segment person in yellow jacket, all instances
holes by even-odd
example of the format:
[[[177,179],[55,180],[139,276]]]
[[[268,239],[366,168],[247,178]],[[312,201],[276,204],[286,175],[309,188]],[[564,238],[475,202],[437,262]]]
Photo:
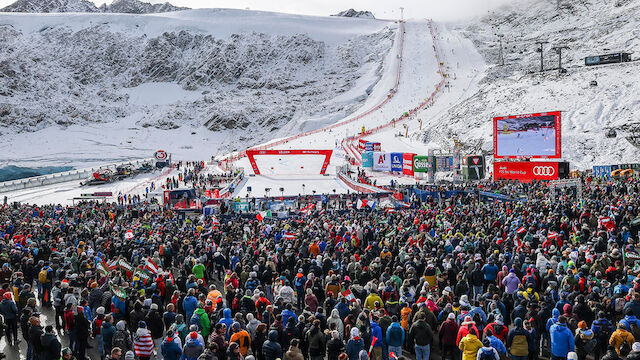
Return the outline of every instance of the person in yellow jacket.
[[[380,305],[384,305],[383,301],[377,293],[376,289],[372,289],[370,294],[369,294],[365,300],[364,307],[370,310],[376,309],[375,308],[375,303],[379,301]]]
[[[616,332],[615,330],[610,338],[609,343],[611,345],[615,348],[616,352],[620,355],[620,348],[625,342],[631,347],[635,341],[634,336],[630,332],[626,330],[626,325],[622,320],[618,324]]]
[[[459,347],[463,354],[462,356],[462,360],[476,360],[478,350],[483,347],[483,343],[479,340],[475,329],[471,329],[467,335],[460,340]]]

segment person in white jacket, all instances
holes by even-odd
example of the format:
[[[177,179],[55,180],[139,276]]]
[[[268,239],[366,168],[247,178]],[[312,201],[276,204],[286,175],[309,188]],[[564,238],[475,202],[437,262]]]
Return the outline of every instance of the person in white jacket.
[[[295,305],[296,303],[296,299],[295,294],[293,289],[290,285],[288,280],[284,280],[284,284],[280,289],[278,295],[284,300],[285,304],[290,304]]]
[[[479,349],[477,353],[476,360],[500,360],[500,356],[496,349],[492,347],[491,348],[490,342],[488,338],[483,339],[483,347]]]

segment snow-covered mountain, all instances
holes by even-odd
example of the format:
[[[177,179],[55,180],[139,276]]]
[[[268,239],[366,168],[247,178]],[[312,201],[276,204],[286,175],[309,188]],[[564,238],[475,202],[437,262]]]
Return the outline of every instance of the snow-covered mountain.
[[[91,144],[106,128],[149,129],[155,138],[174,138],[176,133],[195,133],[210,142],[208,157],[223,141],[234,148],[248,147],[271,139],[274,132],[286,126],[293,132],[321,127],[348,115],[363,103],[385,70],[383,61],[395,42],[397,25],[391,22],[329,17],[315,17],[237,10],[190,10],[158,15],[78,14],[0,14],[0,120],[2,137],[12,140],[0,144],[8,158],[27,158],[23,153],[43,149],[19,148],[30,139],[46,137],[56,149],[82,142],[77,137],[58,145],[54,133],[81,129]],[[155,148],[137,135],[133,141],[139,146]],[[113,146],[126,147],[126,143],[121,137]],[[299,121],[313,116],[313,124]],[[96,129],[91,135],[85,134],[88,128]]]
[[[369,19],[373,19],[375,18],[372,12],[363,10],[364,11],[357,11],[352,8],[350,8],[350,9],[342,11],[336,14],[332,15],[333,16],[346,17],[365,18]]]
[[[598,163],[612,163],[637,162],[639,151],[626,138],[635,129],[640,133],[640,102],[638,98],[640,79],[640,62],[586,67],[584,61],[585,56],[622,52],[638,52],[640,48],[640,2],[628,0],[605,1],[589,0],[523,0],[476,20],[452,25],[472,40],[488,65],[480,74],[477,88],[466,91],[463,98],[431,122],[432,126],[422,134],[424,140],[437,147],[452,148],[454,138],[460,140],[469,151],[492,151],[492,116],[562,110],[563,157],[579,168],[585,168]],[[456,76],[456,69],[464,60],[464,54],[445,53],[451,78]],[[539,73],[540,62],[537,41],[548,41],[543,47],[544,69],[554,69]],[[566,74],[557,71],[559,55],[552,47],[568,47],[562,50],[562,67],[567,69]],[[610,129],[615,129],[619,137],[609,138],[604,135]],[[502,37],[504,66],[500,58],[499,42]],[[590,85],[592,80],[597,80],[597,86]]]
[[[159,4],[153,4],[137,0],[116,0],[109,5],[104,4],[97,8],[93,2],[86,0],[17,0],[17,1],[0,10],[0,12],[44,13],[86,12],[95,13],[95,12],[116,13],[146,14],[168,12],[184,10],[189,8],[175,6],[167,2]]]

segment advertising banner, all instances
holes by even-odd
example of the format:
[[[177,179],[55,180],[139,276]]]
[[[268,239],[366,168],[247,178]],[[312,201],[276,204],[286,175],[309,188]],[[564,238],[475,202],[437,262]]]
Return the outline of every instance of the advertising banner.
[[[391,153],[391,171],[396,172],[402,172],[403,170],[403,153]]]
[[[558,162],[525,162],[494,162],[494,180],[518,180],[521,182],[530,182],[534,180],[558,180],[559,176],[558,171]]]
[[[365,145],[365,150],[363,151],[367,151],[371,152],[374,151],[373,144],[372,142],[366,142]]]
[[[362,166],[365,168],[372,168],[373,166],[373,152],[369,151],[366,151],[362,153]]]
[[[414,156],[417,154],[411,153],[403,153],[403,166],[402,171],[404,175],[407,175],[414,176],[413,163]]]
[[[420,155],[416,155],[413,159],[413,171],[416,173],[426,173],[431,171],[432,169],[432,165],[431,158],[427,156]]]
[[[479,180],[484,178],[485,174],[485,165],[484,156],[478,155],[480,156],[469,156],[464,159],[466,164],[467,170],[467,179],[472,180]]]
[[[365,145],[367,142],[367,140],[363,139],[359,139],[358,144],[358,150],[361,152],[365,151]]]
[[[452,171],[453,169],[453,157],[451,156],[439,156],[437,157],[436,158],[436,171],[440,172],[445,171]]]
[[[561,158],[561,111],[518,115],[493,118],[493,128],[494,158],[498,159],[503,158]]]
[[[371,143],[373,144],[373,151],[381,151],[381,143],[379,142],[375,142]]]
[[[379,152],[373,152],[373,169],[377,171],[390,171],[391,169],[391,162],[390,155],[389,153]]]

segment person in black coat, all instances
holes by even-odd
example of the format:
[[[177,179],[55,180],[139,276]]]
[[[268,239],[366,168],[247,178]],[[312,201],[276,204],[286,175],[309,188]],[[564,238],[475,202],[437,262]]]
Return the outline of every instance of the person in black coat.
[[[340,336],[337,330],[333,330],[331,333],[331,339],[327,343],[326,349],[327,353],[327,360],[338,360],[339,355],[343,352],[344,348],[343,342],[340,340]]]
[[[163,331],[164,327],[162,316],[158,313],[158,304],[151,304],[150,309],[145,318],[146,323],[151,332],[152,339],[161,339],[163,335]]]
[[[61,343],[53,332],[53,328],[50,324],[45,327],[45,331],[40,340],[42,347],[42,360],[59,360],[61,356]]]
[[[31,348],[33,354],[33,358],[40,359],[42,356],[43,349],[41,341],[41,337],[44,333],[40,320],[39,316],[35,315],[30,317],[29,322],[30,325],[28,331],[28,343]]]
[[[86,318],[84,313],[79,306],[78,312],[74,317],[74,321],[76,332],[78,344],[77,353],[77,358],[80,360],[84,360],[88,343],[88,339],[90,335],[90,322]]]
[[[282,348],[278,341],[278,332],[275,330],[270,330],[268,336],[268,340],[263,344],[262,349],[262,353],[265,360],[274,360],[282,357]]]

